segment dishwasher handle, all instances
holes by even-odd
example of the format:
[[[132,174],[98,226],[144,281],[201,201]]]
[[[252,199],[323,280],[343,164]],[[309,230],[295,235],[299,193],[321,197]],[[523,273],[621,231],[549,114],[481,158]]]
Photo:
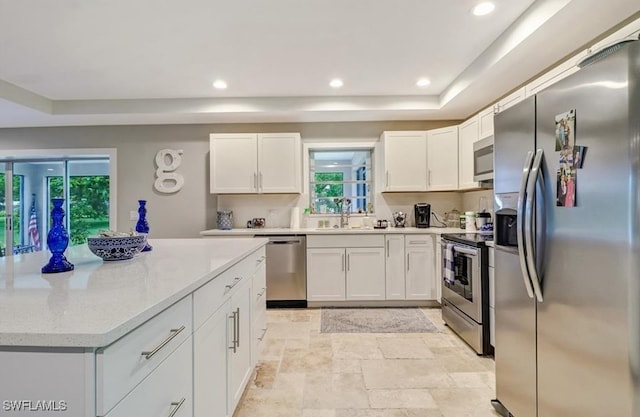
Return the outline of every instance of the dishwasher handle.
[[[268,245],[298,245],[302,243],[302,240],[276,240],[274,241],[270,241],[269,240]]]

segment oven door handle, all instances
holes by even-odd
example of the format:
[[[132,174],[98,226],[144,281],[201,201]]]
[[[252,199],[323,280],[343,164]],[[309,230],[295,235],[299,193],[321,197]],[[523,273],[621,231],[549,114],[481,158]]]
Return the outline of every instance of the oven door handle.
[[[473,256],[477,256],[477,250],[469,249],[457,246],[454,246],[453,249],[456,253],[457,252],[470,255]]]

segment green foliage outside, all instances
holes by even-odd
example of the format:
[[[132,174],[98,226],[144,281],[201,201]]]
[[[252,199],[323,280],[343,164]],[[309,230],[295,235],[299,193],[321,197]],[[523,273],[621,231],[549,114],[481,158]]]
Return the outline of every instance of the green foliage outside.
[[[344,184],[328,184],[325,182],[339,181],[343,181],[344,174],[341,172],[317,172],[315,175],[315,209],[316,213],[320,213],[320,205],[327,205],[327,213],[337,213],[338,209],[337,205],[333,200],[334,197],[342,197],[344,192]]]
[[[5,205],[6,198],[5,193],[5,175],[3,172],[0,176],[0,247],[6,247],[5,230],[7,210],[8,209]],[[14,205],[18,207],[21,203],[20,198],[20,192],[22,180],[22,177],[18,175],[14,175],[13,178],[13,190],[12,190]],[[14,242],[20,242],[20,220],[21,218],[19,210],[14,210],[13,224]]]
[[[87,236],[94,235],[97,231],[109,228],[109,176],[71,176],[70,181],[70,203],[69,207],[70,231],[70,237],[71,245],[85,244]],[[63,197],[62,177],[50,177],[49,182],[49,196],[54,197]]]

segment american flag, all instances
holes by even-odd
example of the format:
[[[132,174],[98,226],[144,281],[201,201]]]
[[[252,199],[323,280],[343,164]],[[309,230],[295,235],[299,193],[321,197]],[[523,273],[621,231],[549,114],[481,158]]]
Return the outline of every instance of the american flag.
[[[30,244],[34,246],[36,251],[40,249],[40,238],[38,228],[37,215],[35,203],[35,199],[34,197],[30,210],[30,216],[28,228],[28,232]]]

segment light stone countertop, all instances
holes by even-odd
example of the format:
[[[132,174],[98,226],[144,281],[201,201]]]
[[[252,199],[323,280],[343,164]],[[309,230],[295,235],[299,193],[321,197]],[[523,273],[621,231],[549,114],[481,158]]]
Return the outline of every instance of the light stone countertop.
[[[220,237],[223,236],[244,236],[267,235],[291,235],[295,234],[302,235],[350,234],[433,234],[456,233],[464,233],[465,229],[453,228],[439,228],[435,227],[425,228],[408,227],[402,228],[397,228],[389,227],[385,229],[357,228],[346,229],[332,228],[321,229],[315,228],[299,228],[295,229],[285,228],[240,228],[228,230],[211,229],[200,232],[200,235],[205,237],[210,236]]]
[[[267,243],[267,239],[150,239],[153,250],[138,255],[132,260],[106,262],[91,253],[85,245],[69,248],[65,253],[66,258],[76,266],[74,271],[52,274],[41,274],[41,267],[46,264],[51,254],[47,251],[0,258],[0,346],[93,347],[106,346],[200,287],[225,270]]]

